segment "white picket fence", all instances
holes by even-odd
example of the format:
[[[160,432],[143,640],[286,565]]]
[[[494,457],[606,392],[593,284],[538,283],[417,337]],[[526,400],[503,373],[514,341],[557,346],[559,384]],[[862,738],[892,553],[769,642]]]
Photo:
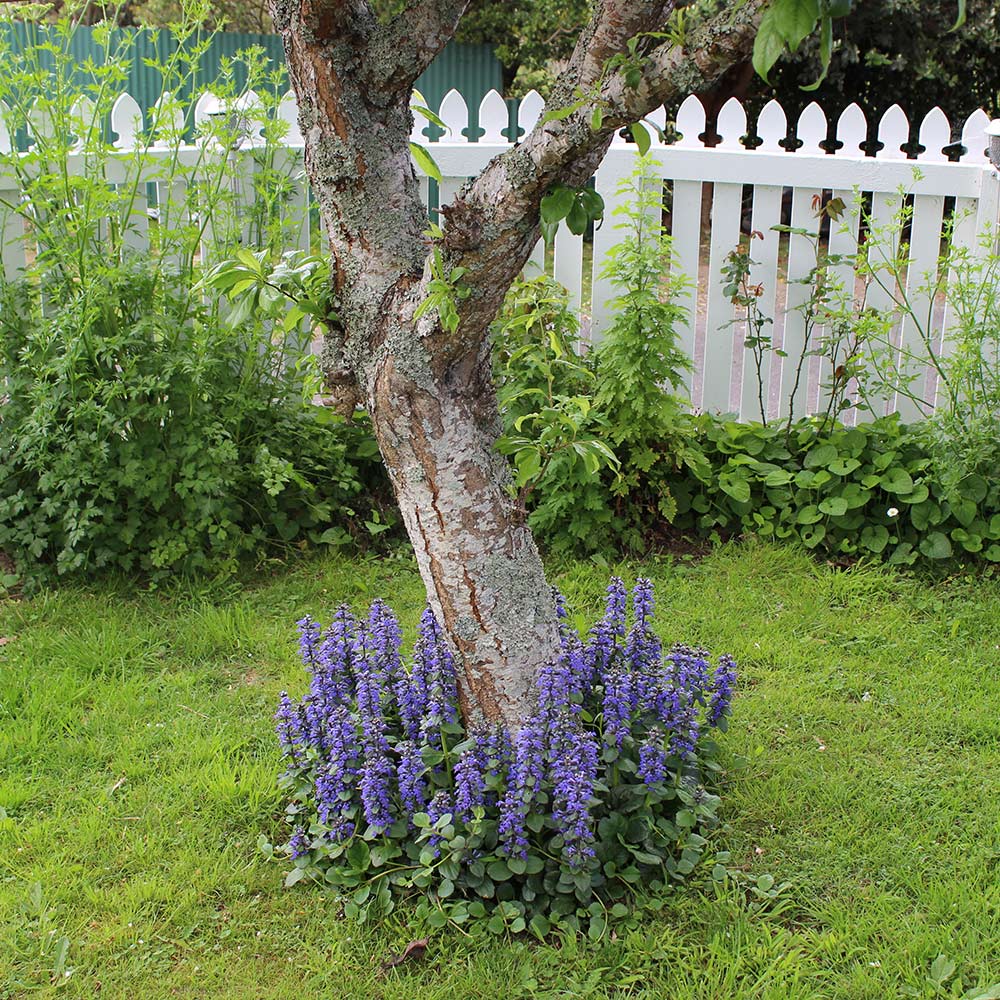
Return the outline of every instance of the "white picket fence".
[[[654,142],[651,154],[671,200],[671,231],[678,266],[691,281],[689,318],[680,331],[680,345],[696,365],[689,389],[693,408],[757,416],[757,375],[746,357],[744,334],[720,275],[724,258],[739,244],[747,192],[752,200],[751,227],[765,237],[754,241],[754,281],[764,286],[760,309],[774,320],[774,341],[789,357],[771,356],[765,376],[771,412],[785,412],[806,330],[800,306],[809,292],[797,282],[815,263],[808,239],[792,234],[786,245],[772,227],[782,222],[782,204],[790,192],[790,223],[793,228],[815,229],[814,200],[827,192],[847,203],[846,226],[832,226],[830,253],[846,253],[856,245],[860,220],[853,205],[856,190],[871,196],[873,225],[889,225],[906,196],[913,196],[906,292],[912,299],[939,259],[947,198],[958,220],[953,241],[976,251],[982,233],[994,230],[1000,211],[1000,179],[986,158],[988,115],[978,110],[962,125],[963,156],[955,163],[942,151],[951,144],[951,124],[939,109],[932,110],[919,125],[920,156],[910,160],[901,148],[909,140],[910,124],[898,105],[884,113],[876,129],[881,151],[870,157],[861,150],[869,129],[861,108],[851,105],[836,120],[837,152],[827,153],[828,119],[817,103],[809,104],[794,125],[799,147],[792,153],[781,145],[788,131],[785,111],[772,100],[756,119],[757,149],[742,145],[749,125],[742,105],[733,98],[722,108],[717,121],[718,144],[708,149],[699,137],[707,128],[702,103],[692,95],[683,102],[675,118],[679,139],[670,146]],[[594,232],[590,266],[585,274],[585,240],[560,227],[547,265],[578,307],[589,299],[588,337],[596,343],[607,326],[613,290],[601,273],[616,237],[612,214],[621,200],[617,187],[634,169],[638,147],[617,136],[595,176],[594,185],[605,201],[608,220]],[[435,140],[426,119],[415,114],[412,140],[429,146],[442,174],[437,203],[445,204],[496,155],[512,145],[507,103],[494,91],[485,96],[473,121],[461,95],[451,90],[437,110],[448,131]],[[146,164],[150,181],[162,184],[161,161],[172,156],[193,164],[205,153],[198,145],[169,148],[156,137],[145,138],[138,104],[126,93],[113,106],[110,125],[121,154],[116,169],[126,171],[130,162]],[[288,123],[286,168],[295,185],[287,203],[292,245],[308,249],[315,234],[310,231],[309,193],[302,172],[302,137],[297,126],[294,99],[289,93],[277,111]],[[10,277],[23,268],[30,250],[21,219],[0,215],[4,271]],[[800,414],[820,409],[820,387],[830,376],[815,357],[795,407]],[[545,105],[534,91],[519,103],[515,126],[519,137],[535,126]],[[148,245],[148,214],[140,199],[129,222],[129,246],[139,250]],[[195,104],[195,124],[218,112],[230,113],[208,92]],[[246,172],[255,169],[248,153],[262,142],[257,126],[230,157],[246,157]],[[0,201],[18,197],[11,175],[0,167]],[[947,308],[916,302],[935,315],[947,348]],[[910,420],[923,415],[908,399],[889,403]],[[0,155],[13,149],[0,107]],[[886,307],[888,292],[872,288],[865,304]],[[546,267],[544,248],[539,244],[532,257],[535,268]],[[236,200],[251,198],[249,182],[237,185]],[[904,345],[917,334],[904,323],[899,335]],[[666,124],[662,108],[649,119],[661,127]],[[846,287],[854,287],[849,273],[839,275]],[[183,192],[170,191],[173,202],[183,202]],[[420,182],[426,203],[429,185],[426,177]],[[244,108],[256,100],[252,93],[242,99]],[[142,146],[142,158],[131,155]]]

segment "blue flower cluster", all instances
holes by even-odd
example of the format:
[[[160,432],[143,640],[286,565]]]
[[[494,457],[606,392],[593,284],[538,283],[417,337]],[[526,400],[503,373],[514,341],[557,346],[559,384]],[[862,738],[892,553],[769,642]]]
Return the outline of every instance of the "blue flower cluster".
[[[287,765],[286,785],[299,790],[290,851],[299,856],[318,842],[342,842],[366,827],[368,836],[414,829],[416,818],[432,827],[446,816],[472,833],[492,821],[496,855],[527,860],[544,815],[545,844],[558,850],[572,873],[586,869],[595,859],[595,807],[622,777],[617,762],[628,757],[639,788],[662,789],[695,761],[702,733],[722,724],[729,711],[736,678],[735,663],[723,655],[714,668],[706,651],[676,644],[666,652],[652,628],[654,597],[651,582],[640,578],[629,596],[621,579],[611,580],[604,615],[582,639],[569,625],[559,596],[561,653],[539,673],[537,711],[512,733],[498,727],[466,732],[459,719],[455,663],[439,624],[429,608],[421,617],[412,662],[407,666],[400,655],[402,635],[398,620],[384,603],[376,600],[363,620],[341,606],[325,631],[309,617],[299,622],[301,656],[312,677],[309,692],[296,704],[284,692],[276,715],[277,731]],[[426,846],[436,853],[439,835],[426,837]]]

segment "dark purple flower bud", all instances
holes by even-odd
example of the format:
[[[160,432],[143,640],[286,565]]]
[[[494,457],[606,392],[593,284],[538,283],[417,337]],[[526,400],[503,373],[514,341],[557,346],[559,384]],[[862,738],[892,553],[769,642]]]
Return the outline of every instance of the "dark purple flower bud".
[[[694,754],[699,736],[699,729],[697,705],[689,701],[672,721],[672,730],[670,736],[670,751],[683,761],[689,760]]]
[[[615,636],[623,637],[625,633],[627,591],[621,577],[612,577],[608,587],[604,622]]]
[[[289,841],[288,848],[292,859],[296,859],[308,853],[310,846],[310,841],[305,828],[297,825]]]
[[[646,627],[650,625],[655,604],[654,591],[652,582],[646,578],[638,578],[634,587],[632,595],[633,611],[636,624]]]
[[[622,665],[611,669],[605,674],[603,688],[602,713],[605,742],[614,743],[619,749],[631,731],[633,707],[635,696],[633,677]]]
[[[312,687],[313,692],[330,705],[337,703],[349,704],[354,699],[353,667],[352,656],[357,637],[357,621],[345,606],[341,606],[335,614],[329,627],[323,635],[316,651]]]
[[[432,825],[444,816],[453,813],[450,795],[447,791],[442,789],[435,794],[429,803],[427,809],[427,814]],[[434,833],[429,836],[427,842],[432,849],[435,857],[440,856],[438,846],[443,838],[438,834]]]
[[[400,649],[402,641],[402,634],[398,620],[390,608],[381,599],[377,599],[371,604],[368,621],[368,629],[371,637],[370,650],[372,664],[384,679],[393,678],[398,675],[400,667]]]
[[[305,759],[303,746],[305,742],[305,735],[297,706],[292,703],[287,693],[283,691],[280,695],[279,707],[274,717],[276,721],[276,730],[283,755],[295,765],[301,765]]]
[[[394,821],[390,791],[393,769],[387,754],[378,746],[366,751],[359,784],[362,804],[366,821],[375,829],[384,833]]]
[[[419,720],[419,735],[432,746],[439,749],[441,745],[439,728],[442,724],[455,722],[457,718],[457,682],[453,657],[442,632],[431,609],[427,608],[422,615],[418,628],[418,640],[414,651],[413,666],[409,676],[411,691],[407,698],[409,715]]]
[[[456,818],[461,822],[467,822],[471,819],[475,808],[485,805],[486,769],[486,753],[478,741],[476,745],[464,751],[460,756],[454,767],[454,773],[456,792],[455,804]]]
[[[320,641],[321,628],[311,617],[307,615],[296,623],[300,634],[299,648],[302,662],[310,671],[314,668],[316,661],[316,655]]]

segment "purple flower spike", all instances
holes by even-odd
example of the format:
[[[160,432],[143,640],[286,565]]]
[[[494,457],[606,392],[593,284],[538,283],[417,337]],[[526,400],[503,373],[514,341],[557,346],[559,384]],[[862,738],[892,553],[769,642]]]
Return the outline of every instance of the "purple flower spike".
[[[419,746],[411,741],[404,741],[397,745],[397,751],[401,755],[397,770],[398,787],[404,810],[410,815],[424,810],[426,803],[426,790],[423,776],[426,769]]]
[[[627,593],[623,580],[613,576],[608,587],[604,621],[614,635],[622,637],[625,633],[625,626]]]
[[[667,775],[667,766],[666,755],[663,748],[662,734],[655,730],[651,730],[647,737],[640,746],[637,775],[645,784],[652,786],[664,782]]]
[[[711,689],[711,695],[708,707],[707,720],[709,726],[717,726],[722,717],[729,713],[730,706],[737,675],[736,664],[731,656],[724,654],[719,657],[719,665],[714,674]]]
[[[469,822],[475,809],[485,804],[486,764],[486,752],[478,739],[477,744],[470,749],[463,752],[456,763],[454,770],[456,790],[455,810],[457,819],[461,822]]]
[[[297,825],[290,839],[288,846],[292,859],[295,859],[304,855],[308,852],[310,844],[305,828]]]
[[[361,800],[366,821],[380,832],[385,832],[393,822],[393,812],[390,789],[393,769],[388,756],[378,748],[366,754],[360,781]]]
[[[280,695],[279,708],[275,714],[276,730],[283,755],[296,765],[301,765],[305,758],[303,747],[305,740],[305,735],[298,709],[291,701],[287,693],[283,691]]]
[[[580,871],[594,854],[593,846],[594,834],[590,813],[590,802],[593,796],[598,764],[597,742],[589,731],[565,727],[555,738],[556,746],[552,763],[553,793],[552,818],[564,841],[563,854],[571,869]]]
[[[319,624],[307,615],[296,623],[300,634],[299,648],[302,661],[306,668],[312,670],[316,663],[316,654],[320,641],[321,632]]]

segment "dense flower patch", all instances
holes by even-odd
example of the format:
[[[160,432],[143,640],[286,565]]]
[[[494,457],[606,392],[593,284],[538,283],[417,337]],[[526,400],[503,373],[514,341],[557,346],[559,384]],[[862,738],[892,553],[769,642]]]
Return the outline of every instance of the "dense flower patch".
[[[466,731],[458,712],[455,664],[432,611],[423,612],[411,665],[403,664],[399,622],[384,602],[375,600],[365,620],[341,606],[325,630],[308,617],[299,623],[301,656],[313,680],[300,703],[284,694],[275,719],[288,770],[280,780],[291,796],[287,811],[292,833],[285,848],[294,860],[289,884],[309,875],[337,887],[349,916],[388,911],[400,896],[420,892],[430,923],[490,916],[492,928],[546,932],[552,924],[593,927],[627,912],[621,901],[640,887],[655,890],[689,875],[704,851],[703,832],[717,821],[715,729],[724,729],[736,676],[734,661],[678,644],[666,650],[652,629],[653,590],[649,580],[637,581],[628,614],[626,586],[616,577],[609,586],[605,614],[583,639],[569,626],[560,600],[562,654],[539,673],[537,711],[514,733],[498,727]]]

